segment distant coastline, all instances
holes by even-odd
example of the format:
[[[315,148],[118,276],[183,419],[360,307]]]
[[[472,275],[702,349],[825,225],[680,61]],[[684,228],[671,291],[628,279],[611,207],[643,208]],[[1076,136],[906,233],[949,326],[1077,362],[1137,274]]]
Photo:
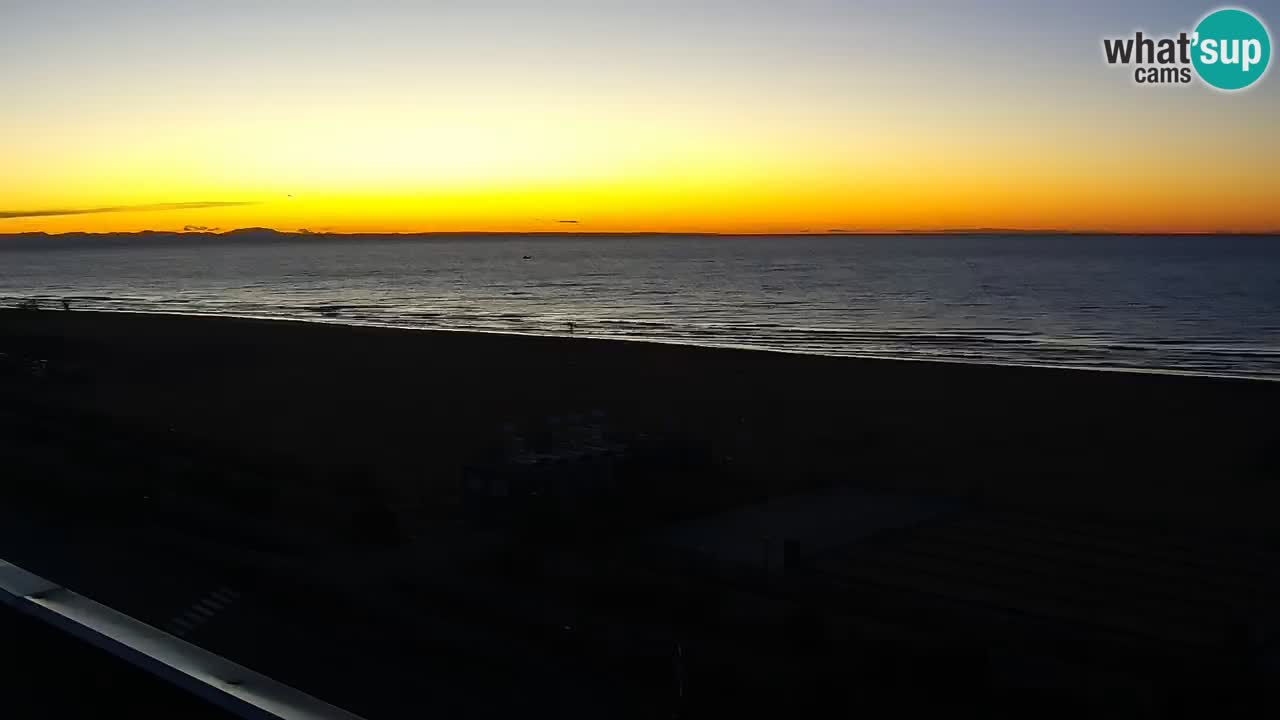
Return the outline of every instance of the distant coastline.
[[[77,231],[60,233],[34,232],[0,233],[0,241],[14,239],[57,239],[102,238],[138,239],[173,238],[253,240],[296,239],[340,239],[367,238],[371,239],[458,238],[546,238],[567,237],[634,238],[647,237],[688,238],[785,237],[912,237],[978,236],[1029,237],[1049,236],[1062,237],[1280,237],[1280,229],[1262,232],[1217,231],[1211,232],[1130,232],[1102,230],[1011,229],[1007,228],[958,228],[954,229],[874,231],[832,229],[820,231],[778,232],[737,232],[597,231],[572,230],[556,231],[437,231],[415,232],[327,232],[304,230],[289,231],[255,227],[221,231],[148,230],[127,232],[91,232]]]

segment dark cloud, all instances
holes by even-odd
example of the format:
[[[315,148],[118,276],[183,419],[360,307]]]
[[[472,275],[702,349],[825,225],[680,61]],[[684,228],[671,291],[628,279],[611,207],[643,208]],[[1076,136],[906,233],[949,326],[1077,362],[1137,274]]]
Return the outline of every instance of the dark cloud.
[[[70,208],[35,210],[0,210],[0,219],[22,218],[128,212],[161,211],[216,208],[242,206],[258,204],[253,202],[221,201],[199,201],[197,202],[163,203],[136,205],[112,206],[85,208]]]
[[[559,223],[564,224],[578,224],[580,220],[572,219],[564,219],[556,221]]]
[[[215,232],[221,229],[218,227],[212,227],[197,225],[187,225],[182,229],[186,232]]]

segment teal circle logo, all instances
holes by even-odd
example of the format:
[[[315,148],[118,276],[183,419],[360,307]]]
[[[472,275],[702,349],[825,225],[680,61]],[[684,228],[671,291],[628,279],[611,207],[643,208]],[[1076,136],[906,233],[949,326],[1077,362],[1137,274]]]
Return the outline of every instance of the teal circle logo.
[[[1271,41],[1267,29],[1260,20],[1247,11],[1236,9],[1222,9],[1208,15],[1198,24],[1193,37],[1193,64],[1200,77],[1209,85],[1220,90],[1232,91],[1247,88],[1259,80],[1266,73],[1271,53]]]

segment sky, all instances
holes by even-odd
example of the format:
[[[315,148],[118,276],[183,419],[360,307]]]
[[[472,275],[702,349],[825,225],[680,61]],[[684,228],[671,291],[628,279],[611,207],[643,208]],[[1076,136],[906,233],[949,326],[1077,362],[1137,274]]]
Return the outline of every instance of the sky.
[[[1273,71],[1247,91],[1226,94],[1201,85],[1139,86],[1129,70],[1103,62],[1102,38],[1189,30],[1217,4],[1179,0],[1036,2],[1016,0],[679,0],[367,1],[0,0],[0,232],[95,232],[253,227],[338,232],[532,231],[789,233],[840,230],[868,232],[986,228],[1167,232],[1280,231],[1280,77]],[[1280,23],[1280,0],[1243,4],[1268,23]]]

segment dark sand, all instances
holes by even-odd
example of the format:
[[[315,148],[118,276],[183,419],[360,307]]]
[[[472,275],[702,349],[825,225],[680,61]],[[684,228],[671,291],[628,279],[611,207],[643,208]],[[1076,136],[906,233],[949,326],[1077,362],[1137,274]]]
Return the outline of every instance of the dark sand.
[[[1137,374],[845,359],[620,342],[363,328],[276,321],[52,311],[0,311],[0,463],[11,558],[156,625],[190,602],[186,588],[234,584],[247,599],[191,638],[216,652],[369,717],[401,717],[411,708],[466,708],[470,717],[509,717],[516,707],[553,717],[695,717],[829,714],[829,707],[919,709],[922,715],[1013,706],[1020,715],[1075,717],[1101,712],[1189,717],[1254,705],[1273,677],[1259,671],[1274,654],[1276,454],[1274,418],[1280,383]],[[746,567],[714,565],[651,543],[663,523],[836,482],[909,493],[966,498],[953,515],[821,549],[791,545],[781,580]],[[461,492],[467,476],[501,477],[512,428],[536,448],[564,445],[564,429],[549,418],[600,413],[605,437],[633,447],[616,465],[584,466],[592,481],[618,477],[624,492],[567,504],[510,505]],[[670,654],[676,638],[687,651],[690,695],[677,697]],[[571,463],[513,476],[571,478],[585,469]]]
[[[835,481],[900,490],[975,497],[997,505],[1118,517],[1131,524],[1184,524],[1249,535],[1274,533],[1280,456],[1275,440],[1280,383],[1158,375],[836,358],[621,342],[385,329],[258,320],[78,312],[0,310],[0,349],[9,363],[0,384],[14,413],[75,419],[80,434],[124,433],[134,455],[156,448],[198,448],[194,466],[233,460],[244,468],[243,506],[267,506],[308,526],[324,526],[330,502],[369,484],[396,509],[406,527],[422,527],[449,517],[465,467],[491,459],[502,445],[504,423],[536,434],[550,416],[603,411],[610,433],[657,439],[697,458],[697,468],[665,491],[673,512],[692,512]],[[197,468],[164,476],[174,493],[208,475]],[[29,371],[29,363],[44,360],[46,369]]]

